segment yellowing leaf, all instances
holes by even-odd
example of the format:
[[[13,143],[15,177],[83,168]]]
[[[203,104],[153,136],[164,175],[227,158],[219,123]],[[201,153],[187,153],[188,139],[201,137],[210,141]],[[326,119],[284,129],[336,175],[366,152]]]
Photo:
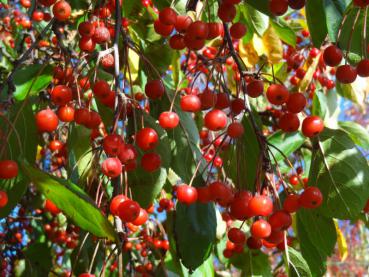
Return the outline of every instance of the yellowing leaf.
[[[251,42],[246,44],[241,40],[239,44],[239,52],[240,56],[246,65],[248,67],[252,67],[256,65],[257,64],[259,60],[259,56],[255,49],[253,44]]]
[[[132,81],[134,81],[138,78],[139,64],[139,57],[137,53],[131,50],[129,50],[128,55],[128,60],[130,68],[130,70]]]
[[[308,63],[308,62],[304,64],[304,68],[306,71],[306,73],[304,77],[300,82],[299,87],[299,91],[301,92],[305,92],[311,82],[315,71],[318,65],[320,59],[320,55],[314,59],[311,63]]]
[[[350,84],[344,84],[337,82],[336,88],[338,93],[342,96],[350,100],[354,103],[358,104],[363,111],[365,107],[365,99],[369,92],[369,82],[368,78],[362,78],[358,77],[354,83]]]
[[[264,34],[262,38],[262,42],[267,56],[269,61],[273,64],[276,64],[280,62],[283,58],[283,47],[282,42],[279,38],[274,28],[270,25],[267,30]]]
[[[337,243],[340,256],[341,260],[341,261],[345,261],[348,255],[348,248],[346,240],[338,225],[338,221],[336,220],[334,220],[335,225],[337,234]]]

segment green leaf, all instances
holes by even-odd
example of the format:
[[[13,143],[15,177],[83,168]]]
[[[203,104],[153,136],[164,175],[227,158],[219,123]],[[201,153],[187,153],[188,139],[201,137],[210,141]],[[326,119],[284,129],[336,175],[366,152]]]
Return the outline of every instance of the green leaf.
[[[196,203],[188,206],[178,202],[176,207],[175,224],[175,233],[177,245],[177,250],[182,263],[185,267],[191,270],[194,270],[200,266],[210,255],[212,251],[216,236],[216,217],[214,204],[210,203],[206,204]]]
[[[100,209],[96,206],[92,200],[84,191],[74,184],[66,180],[55,177],[29,165],[29,164],[23,161],[20,161],[20,165],[23,171],[37,188],[43,193],[46,198],[51,200],[66,215],[77,225],[83,229],[90,232],[98,237],[103,237],[113,241],[116,241],[116,234],[112,225],[103,215]]]
[[[343,84],[339,82],[336,83],[336,90],[338,94],[347,99],[361,106],[363,106],[363,104],[365,100],[366,95],[365,94],[365,90],[368,84],[367,80],[365,79],[361,79],[357,82],[350,84]]]
[[[265,14],[265,15],[272,16],[270,12],[269,5],[269,0],[248,0],[247,3],[249,5],[253,7],[257,10]]]
[[[251,27],[254,33],[258,34],[258,36],[262,37],[266,30],[268,29],[269,25],[269,17],[266,15],[260,12],[251,6],[247,4],[243,5],[239,7],[242,8],[243,15],[245,16],[248,28],[249,27]]]
[[[81,184],[84,180],[88,173],[92,165],[93,159],[92,161],[93,154],[92,149],[90,143],[85,143],[90,140],[90,135],[91,131],[83,126],[79,125],[69,125],[68,148],[68,161],[69,170],[68,168],[69,177],[73,182]]]
[[[369,133],[367,129],[366,129],[361,125],[355,122],[351,121],[349,122],[340,122],[338,123],[340,128],[344,130],[350,137],[354,142],[357,145],[364,148],[365,149],[369,149]]]
[[[13,81],[16,88],[14,93],[14,97],[17,101],[21,101],[26,98],[27,94],[32,95],[37,95],[41,91],[45,89],[50,83],[52,79],[52,67],[39,64],[32,64],[34,65],[29,65],[22,67],[16,71],[13,77]]]
[[[327,257],[333,253],[337,238],[336,231],[333,219],[324,217],[316,210],[310,210],[300,209],[297,214],[297,228],[299,236],[301,252],[303,256],[308,264],[313,276],[323,276],[326,270],[326,263]]]
[[[347,6],[345,2],[346,1],[336,0],[324,0],[324,11],[326,16],[328,33],[330,41],[335,42],[336,42],[336,39],[338,31],[342,21],[344,12]]]
[[[301,147],[301,146],[305,141],[305,137],[299,132],[290,133],[286,133],[282,131],[278,131],[268,137],[268,142],[275,147],[270,147],[270,148],[273,154],[277,161],[278,162],[284,160],[284,158],[280,151],[283,152],[287,157],[290,155],[299,148]],[[275,148],[279,149],[281,151],[276,150]],[[274,162],[273,158],[271,162]]]
[[[316,90],[318,91],[315,91],[313,99],[312,112],[313,115],[316,115],[323,119],[324,119],[327,112],[328,107],[327,106],[327,99],[325,95],[321,90]]]
[[[280,19],[276,20],[272,20],[271,23],[271,24],[276,32],[276,33],[280,39],[289,45],[295,47],[296,43],[296,33],[284,20]]]
[[[362,57],[364,55],[363,51],[362,36],[365,18],[366,9],[362,9],[354,6],[349,6],[345,12],[347,15],[347,19],[343,25],[341,35],[338,42],[338,46],[342,49],[347,51],[348,49],[352,53],[354,53]],[[355,25],[355,18],[359,12],[359,16],[357,21]],[[366,31],[367,38],[369,34],[369,27]],[[367,25],[369,20],[369,16],[367,19]],[[354,28],[353,32],[352,32],[353,26]],[[351,38],[351,33],[353,34]],[[351,43],[348,42],[351,40]],[[350,49],[347,48],[350,47]],[[365,50],[366,52],[366,47]]]
[[[326,15],[324,9],[323,0],[310,0],[306,2],[305,10],[306,12],[306,18],[308,27],[313,43],[315,47],[320,48],[328,33],[327,25],[326,20]]]
[[[254,190],[257,168],[260,156],[260,147],[254,130],[251,121],[248,116],[245,116],[242,121],[245,131],[245,135],[237,140],[235,145],[231,145],[231,149],[224,153],[224,157],[223,159],[225,162],[224,167],[227,173],[228,173],[228,177],[232,179],[236,186],[243,189]]]
[[[8,201],[7,205],[1,208],[0,211],[0,218],[3,218],[7,216],[19,202],[26,191],[29,183],[29,180],[20,174],[13,180],[8,180],[7,182],[3,180],[0,181],[0,190],[6,191],[8,196]]]
[[[191,274],[187,268],[181,264],[182,267],[183,277],[202,277],[204,276],[209,277],[213,277],[214,275],[214,266],[213,264],[214,258],[211,254],[206,261],[193,272]]]
[[[321,213],[328,217],[332,217],[340,219],[346,219],[355,218],[362,210],[369,196],[369,188],[367,185],[369,182],[369,166],[364,156],[357,148],[346,132],[339,130],[333,130],[326,128],[319,136],[320,143],[315,142],[309,177],[309,185],[319,187],[324,197],[322,205],[318,208]]]
[[[48,276],[50,271],[52,267],[52,259],[51,248],[45,243],[35,243],[30,245],[27,249],[23,251],[26,262],[25,276],[35,276],[33,277],[42,276]]]
[[[294,277],[292,276],[307,277],[311,277],[312,275],[309,267],[306,261],[301,254],[301,253],[290,247],[288,247],[288,252],[290,264],[289,263],[289,267],[290,273],[289,271],[289,276]]]
[[[242,270],[241,276],[258,276],[269,277],[273,276],[272,271],[268,257],[269,256],[259,251],[253,251],[247,250],[242,253],[235,255],[231,259],[231,264],[238,268]]]

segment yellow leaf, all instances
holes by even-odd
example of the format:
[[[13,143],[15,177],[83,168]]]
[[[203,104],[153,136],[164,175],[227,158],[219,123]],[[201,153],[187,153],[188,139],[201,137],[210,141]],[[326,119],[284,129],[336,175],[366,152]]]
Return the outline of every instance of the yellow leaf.
[[[43,148],[39,145],[37,146],[36,159],[37,161],[41,159],[42,157],[41,153],[42,149]]]
[[[267,56],[269,61],[273,64],[276,64],[280,62],[283,58],[283,47],[282,42],[279,38],[273,27],[270,24],[268,28],[262,38],[262,42],[264,47],[266,56]]]
[[[338,248],[341,260],[341,261],[345,261],[348,255],[348,248],[346,240],[338,225],[338,221],[336,220],[334,220],[335,226],[336,227],[337,239]]]
[[[304,77],[300,82],[299,87],[299,91],[304,93],[310,84],[313,78],[314,73],[318,65],[320,58],[320,54],[319,56],[315,58],[312,62],[308,62],[308,61],[304,64],[304,68],[306,71],[306,73]]]
[[[242,60],[243,60],[247,67],[254,67],[259,61],[259,56],[257,52],[254,47],[255,46],[251,43],[252,42],[244,44],[242,40],[240,40],[239,47],[239,54]]]
[[[131,50],[129,50],[128,55],[128,60],[130,68],[130,70],[132,81],[134,81],[138,78],[139,64],[139,55],[135,52]],[[128,75],[128,72],[127,73]]]

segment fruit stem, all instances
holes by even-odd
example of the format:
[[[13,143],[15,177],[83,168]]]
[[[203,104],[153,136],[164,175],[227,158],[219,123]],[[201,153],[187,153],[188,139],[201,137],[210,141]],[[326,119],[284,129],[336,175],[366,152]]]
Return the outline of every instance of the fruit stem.
[[[367,51],[368,52],[366,48],[367,44],[367,33],[366,35],[367,29],[367,19],[368,11],[368,7],[366,7],[364,16],[363,31],[363,36],[362,40],[363,50],[364,58],[367,59],[367,53],[368,55]]]
[[[358,21],[360,13],[361,13],[361,9],[360,8],[357,12],[356,16],[355,17],[353,25],[350,32],[347,48],[345,60],[345,64],[347,64],[348,58],[349,53],[350,53],[352,41],[353,35],[355,28],[356,25]]]

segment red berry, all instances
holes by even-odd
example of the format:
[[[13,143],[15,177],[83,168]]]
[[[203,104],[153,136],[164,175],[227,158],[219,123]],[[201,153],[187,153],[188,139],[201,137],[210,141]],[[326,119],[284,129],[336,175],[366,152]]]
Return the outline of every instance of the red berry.
[[[331,45],[325,49],[323,55],[323,59],[326,65],[333,67],[337,66],[341,61],[343,57],[342,51],[337,47],[335,45]]]
[[[287,102],[289,97],[289,93],[286,87],[282,85],[278,84],[273,84],[269,86],[266,93],[267,98],[270,103],[276,105],[281,105]]]
[[[177,193],[177,197],[178,201],[187,205],[189,205],[197,201],[197,190],[193,187],[192,187],[185,184],[179,186],[178,186],[176,191]]]
[[[214,39],[220,36],[222,36],[224,35],[224,31],[223,26],[221,23],[215,22],[211,22],[209,23],[208,24],[208,34],[207,39],[210,40]]]
[[[153,149],[157,146],[159,142],[159,138],[157,133],[154,129],[147,127],[138,131],[136,135],[136,143],[140,149],[141,148],[143,150],[149,150]]]
[[[300,205],[305,208],[311,209],[319,207],[322,203],[323,199],[323,196],[319,188],[315,187],[307,187],[301,195],[299,201]]]
[[[309,116],[305,118],[302,124],[302,133],[307,137],[312,137],[322,132],[324,128],[324,124],[321,118],[317,116]]]
[[[104,80],[100,80],[96,82],[93,87],[93,93],[94,93],[96,97],[100,98],[104,98],[108,96],[110,93],[111,92],[109,84],[105,81]]]
[[[291,226],[292,222],[292,218],[290,214],[282,210],[274,212],[269,218],[268,221],[273,231],[277,231],[286,230]]]
[[[110,213],[114,215],[118,215],[118,208],[120,204],[128,199],[125,195],[121,194],[115,196],[112,200],[110,204]]]
[[[253,237],[249,237],[247,240],[247,246],[251,249],[260,249],[262,246],[262,241],[259,239]]]
[[[367,7],[369,4],[369,0],[353,0],[353,4],[358,7],[363,8]]]
[[[82,37],[79,42],[79,48],[83,51],[91,53],[92,52],[95,50],[96,44],[94,40],[89,37]]]
[[[121,148],[124,143],[122,138],[120,135],[116,134],[110,134],[104,138],[102,146],[106,154],[110,156],[114,156],[118,155]]]
[[[353,66],[346,64],[348,65],[342,65],[338,67],[336,73],[336,77],[338,81],[344,84],[348,84],[352,83],[356,80],[357,76],[357,72],[355,68]]]
[[[122,165],[119,159],[117,158],[107,158],[102,164],[101,168],[103,174],[111,178],[115,178],[119,176],[122,172]]]
[[[266,216],[270,215],[273,211],[273,204],[272,199],[267,196],[261,195],[256,195],[250,200],[248,208],[249,208],[251,214],[255,216]]]
[[[70,18],[71,12],[71,7],[68,2],[62,0],[55,3],[52,10],[55,18],[60,21],[65,21]]]
[[[361,77],[369,77],[369,59],[362,59],[358,64],[356,68],[357,72],[357,74]]]
[[[242,124],[242,123],[237,122],[233,122],[228,126],[227,133],[231,138],[240,138],[244,133],[244,128]]]
[[[223,252],[223,256],[226,258],[231,258],[233,255],[233,251],[229,249],[224,249]]]
[[[187,34],[193,39],[200,40],[206,39],[208,35],[208,26],[205,22],[199,21],[195,21],[190,24],[187,30]]]
[[[181,98],[180,103],[181,108],[183,111],[192,112],[196,112],[201,110],[201,102],[200,98],[196,95],[188,94],[190,95],[186,95]]]
[[[292,113],[298,113],[304,110],[305,107],[307,103],[307,101],[305,97],[302,93],[292,93],[294,94],[290,94],[286,106],[287,106],[287,110]]]
[[[298,176],[294,175],[291,175],[289,179],[289,181],[291,185],[296,186],[300,183],[299,180]]]
[[[223,3],[219,6],[218,11],[218,17],[224,22],[230,22],[233,20],[236,15],[236,9],[234,5],[225,3]]]
[[[218,181],[215,181],[209,185],[209,190],[212,200],[218,202],[221,206],[225,207],[229,205],[233,200],[233,192],[231,188],[222,182]]]
[[[214,109],[206,114],[204,118],[204,124],[208,129],[213,131],[217,131],[221,130],[225,128],[227,124],[227,116],[223,111],[216,109]]]
[[[132,222],[134,225],[139,226],[140,226],[146,223],[148,219],[148,214],[145,209],[141,208],[140,207],[140,211],[138,217],[134,220]]]
[[[118,207],[118,215],[121,220],[125,222],[131,222],[138,218],[140,214],[140,207],[138,203],[132,200],[128,199],[120,204]]]
[[[136,160],[137,156],[137,152],[135,148],[132,144],[125,144],[123,143],[120,147],[118,155],[118,157],[123,164],[126,164]]]
[[[8,197],[6,192],[1,190],[0,191],[0,208],[2,208],[6,206],[8,202]]]
[[[266,221],[262,219],[259,219],[253,223],[250,229],[250,230],[252,237],[257,238],[255,239],[260,239],[269,237],[271,233],[271,228],[270,224]]]
[[[240,39],[245,35],[247,30],[245,25],[239,22],[234,24],[233,24],[230,29],[230,33],[232,37],[232,38],[236,39]]]
[[[166,25],[172,25],[176,24],[177,18],[177,14],[174,10],[169,7],[167,7],[163,9],[159,12],[159,19],[161,22],[162,23]]]
[[[293,9],[297,10],[301,9],[305,6],[306,0],[288,0],[288,5]]]
[[[159,20],[155,20],[154,23],[154,28],[155,32],[159,34],[164,37],[166,37],[170,35],[173,31],[174,30],[174,26],[172,25],[168,25],[164,24]]]
[[[59,119],[64,122],[72,122],[74,119],[74,115],[75,111],[73,107],[67,106],[63,106],[59,108],[57,114]]]
[[[108,54],[106,55],[101,59],[101,63],[104,68],[110,68],[114,66],[114,61],[115,63],[114,56],[112,54]]]
[[[11,179],[17,176],[18,174],[18,165],[15,161],[9,160],[3,160],[1,161],[0,162],[0,179]]]
[[[293,132],[297,131],[300,125],[300,122],[298,117],[296,114],[287,112],[288,113],[283,114],[279,119],[279,127],[285,132]]]
[[[178,32],[185,32],[188,28],[191,25],[192,21],[191,17],[190,17],[186,15],[178,15],[176,19],[175,28]]]
[[[58,85],[54,87],[51,92],[51,99],[54,103],[55,104],[61,106],[65,105],[70,102],[73,98],[73,94],[71,89],[67,86],[63,85]]]
[[[237,228],[231,228],[228,232],[227,236],[230,241],[236,244],[244,244],[246,240],[246,236],[244,232]]]
[[[178,126],[179,122],[179,117],[175,112],[171,112],[170,111],[166,112],[162,112],[159,117],[159,123],[162,128],[167,129],[172,129]]]
[[[236,194],[230,206],[230,214],[235,218],[239,220],[244,220],[248,218],[252,215],[250,212],[249,207],[249,203],[252,198],[252,196],[250,192],[246,191],[241,191],[240,193]]]
[[[177,50],[181,50],[185,48],[186,46],[184,39],[184,36],[180,34],[176,34],[171,37],[169,41],[169,44],[171,48]]]
[[[111,39],[111,35],[110,34],[109,29],[103,26],[100,26],[96,28],[94,33],[92,37],[93,41],[99,44],[103,44],[107,42]]]
[[[272,13],[277,16],[280,16],[286,13],[288,9],[288,0],[270,0],[269,3],[269,8],[271,12]]]
[[[44,206],[45,211],[49,212],[54,215],[56,215],[60,213],[60,209],[51,201],[52,200],[46,199]]]
[[[144,170],[148,172],[153,172],[159,169],[161,165],[161,158],[159,154],[155,153],[147,153],[143,155],[141,159],[141,165]]]
[[[79,24],[78,29],[79,34],[83,37],[90,37],[90,38],[94,35],[95,29],[95,25],[90,22],[86,21]]]
[[[263,81],[259,80],[254,80],[247,84],[247,94],[251,97],[255,98],[263,94],[264,89],[264,85]]]
[[[244,100],[240,98],[237,98],[231,102],[231,108],[232,112],[236,115],[240,114],[245,109],[245,105]]]
[[[57,115],[50,109],[46,109],[41,111],[40,111],[35,115],[36,125],[39,132],[52,132],[56,130],[58,126],[59,121]]]
[[[151,99],[158,99],[162,97],[165,92],[165,88],[162,81],[160,80],[152,80],[148,82],[147,83],[145,86],[145,92],[147,96]]]
[[[85,108],[80,108],[82,109],[76,109],[75,111],[74,118],[76,123],[82,125],[84,125],[88,123],[90,119],[90,115],[89,110]]]

